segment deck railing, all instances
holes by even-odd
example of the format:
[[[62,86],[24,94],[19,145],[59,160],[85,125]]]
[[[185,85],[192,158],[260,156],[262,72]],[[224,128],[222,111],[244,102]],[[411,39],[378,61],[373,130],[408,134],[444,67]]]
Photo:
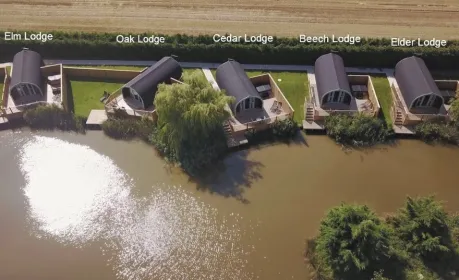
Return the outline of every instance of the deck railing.
[[[2,115],[5,115],[17,113],[21,113],[26,108],[32,108],[39,105],[47,105],[54,104],[60,106],[60,104],[58,103],[50,103],[46,101],[37,101],[35,102],[29,103],[17,106],[4,108],[3,107],[1,111]]]
[[[291,113],[284,113],[276,116],[259,120],[249,122],[241,124],[235,124],[230,121],[231,122],[229,122],[234,132],[235,131],[240,131],[247,130],[253,128],[255,128],[261,125],[269,125],[275,122],[276,121],[280,121],[285,120],[291,117]]]

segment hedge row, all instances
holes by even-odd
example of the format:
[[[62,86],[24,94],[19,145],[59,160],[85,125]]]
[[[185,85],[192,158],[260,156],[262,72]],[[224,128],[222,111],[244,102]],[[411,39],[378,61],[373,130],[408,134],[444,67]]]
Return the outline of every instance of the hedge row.
[[[333,51],[339,53],[343,58],[347,66],[384,67],[393,68],[400,59],[413,55],[418,55],[424,58],[428,66],[432,69],[456,69],[459,64],[459,41],[449,41],[448,46],[443,48],[397,47],[391,47],[389,39],[364,38],[360,44],[352,45],[325,43],[327,44],[300,44],[297,38],[275,38],[273,43],[264,45],[255,43],[250,44],[240,43],[215,43],[210,35],[191,36],[187,35],[160,35],[166,37],[166,43],[158,45],[150,44],[121,44],[116,42],[116,34],[104,33],[53,32],[54,39],[45,43],[36,41],[6,41],[0,37],[0,61],[11,61],[12,57],[23,47],[27,47],[41,53],[43,57],[50,59],[106,59],[129,60],[157,60],[166,55],[176,55],[180,61],[225,62],[229,57],[245,63],[276,64],[313,64],[318,56]]]

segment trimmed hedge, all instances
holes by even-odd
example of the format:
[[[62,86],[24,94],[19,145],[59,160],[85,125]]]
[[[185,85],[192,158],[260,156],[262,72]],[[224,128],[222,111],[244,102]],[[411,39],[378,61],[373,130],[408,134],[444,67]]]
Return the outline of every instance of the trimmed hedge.
[[[273,43],[264,45],[257,43],[215,43],[210,35],[191,36],[178,34],[174,35],[157,35],[166,37],[166,43],[160,45],[135,43],[131,44],[121,44],[116,42],[116,33],[96,33],[62,32],[52,32],[54,39],[45,43],[37,41],[5,41],[3,37],[0,38],[0,60],[11,61],[13,56],[23,47],[27,47],[41,53],[43,57],[50,59],[105,59],[128,60],[157,60],[164,56],[173,54],[178,56],[180,61],[196,61],[220,63],[232,58],[245,63],[278,64],[313,64],[320,55],[333,51],[338,52],[343,58],[347,66],[386,67],[393,68],[397,62],[403,58],[416,54],[422,56],[429,68],[434,69],[455,69],[459,63],[459,41],[449,41],[446,48],[390,47],[390,39],[365,38],[360,44],[352,45],[325,43],[327,44],[300,44],[298,38],[275,38]],[[145,33],[141,36],[153,35]],[[2,37],[4,32],[0,30]]]
[[[85,132],[85,124],[86,120],[82,117],[78,117],[53,104],[54,105],[40,105],[33,108],[27,109],[24,113],[23,118],[27,125],[35,129],[43,129],[50,130],[57,129],[65,131]]]
[[[104,133],[108,136],[115,139],[121,139],[128,140],[138,138],[144,141],[148,141],[150,136],[154,133],[155,127],[156,127],[153,121],[147,118],[143,118],[139,119],[135,118],[109,117],[106,121],[102,123],[101,127]]]
[[[333,114],[325,118],[324,124],[328,136],[333,139],[338,143],[349,146],[370,146],[387,142],[392,135],[392,131],[386,128],[386,123],[380,119],[360,114],[353,116],[338,114]]]

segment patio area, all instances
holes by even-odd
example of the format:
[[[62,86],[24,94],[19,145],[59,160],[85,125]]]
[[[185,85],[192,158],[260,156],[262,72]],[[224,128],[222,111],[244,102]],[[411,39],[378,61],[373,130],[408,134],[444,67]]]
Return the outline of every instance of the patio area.
[[[59,86],[53,86],[49,84],[45,85],[44,95],[25,95],[18,99],[14,100],[9,93],[7,96],[7,105],[5,109],[6,114],[18,113],[21,112],[29,106],[34,105],[41,103],[45,104],[55,104],[61,106],[62,102],[61,93],[60,83],[61,75],[55,75],[48,77],[55,83]]]
[[[123,110],[129,115],[133,116],[137,116],[152,115],[155,110],[154,104],[146,109],[144,109],[142,103],[137,100],[133,98],[125,98],[121,95],[110,101],[106,106],[110,109],[119,109]]]
[[[263,100],[263,108],[259,109],[253,109],[241,112],[234,116],[229,119],[234,131],[238,131],[247,129],[255,126],[256,125],[273,123],[277,120],[283,120],[287,118],[290,114],[282,108],[283,104],[274,97],[271,97]]]

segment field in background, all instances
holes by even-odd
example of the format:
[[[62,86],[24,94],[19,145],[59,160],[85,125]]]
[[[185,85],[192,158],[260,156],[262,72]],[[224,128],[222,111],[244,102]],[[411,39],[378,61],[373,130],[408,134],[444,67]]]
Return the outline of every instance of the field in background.
[[[296,0],[251,0],[245,1],[223,0],[190,0],[186,1],[172,0],[168,1],[108,0],[51,0],[47,1],[37,0],[22,0],[16,1],[0,0],[0,29],[15,29],[43,31],[48,30],[63,30],[109,32],[150,32],[199,34],[228,33],[240,34],[245,33],[287,36],[333,34],[344,35],[349,33],[360,36],[382,37],[401,36],[414,37],[421,36],[425,38],[434,37],[445,39],[459,38],[459,23],[457,19],[459,12],[459,2],[455,0],[432,1],[428,0],[310,0],[306,1]]]

